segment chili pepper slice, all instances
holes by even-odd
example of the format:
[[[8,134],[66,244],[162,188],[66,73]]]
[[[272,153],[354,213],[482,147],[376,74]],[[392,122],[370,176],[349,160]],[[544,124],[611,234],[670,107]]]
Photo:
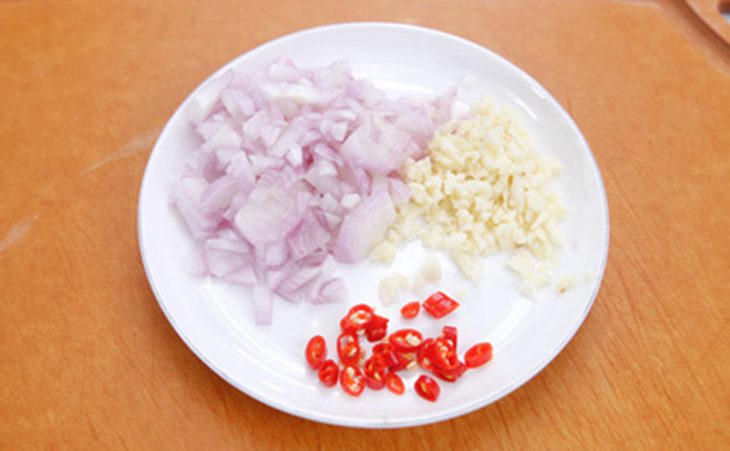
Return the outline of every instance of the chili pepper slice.
[[[363,391],[365,387],[365,381],[361,370],[357,367],[349,366],[345,366],[340,374],[340,385],[346,393],[352,396],[359,396]]]
[[[437,319],[445,316],[459,307],[459,303],[441,291],[438,291],[427,298],[423,303],[424,309],[432,316]]]
[[[387,374],[385,384],[388,389],[392,392],[398,395],[402,395],[405,390],[405,386],[402,379],[395,373],[391,372]]]
[[[407,319],[411,319],[416,317],[420,311],[420,304],[417,300],[406,304],[402,307],[400,311],[402,316]]]
[[[400,329],[389,336],[389,341],[395,348],[398,352],[411,352],[416,351],[423,341],[423,337],[421,333],[414,329]]]
[[[414,387],[417,393],[423,398],[429,401],[434,402],[436,401],[440,393],[440,388],[438,384],[435,380],[430,377],[425,375],[421,375],[417,380]]]
[[[326,357],[326,344],[324,338],[320,335],[316,335],[310,339],[306,347],[305,354],[307,362],[312,369],[318,369]]]
[[[322,363],[323,364],[319,367],[318,376],[319,380],[326,386],[330,387],[336,384],[338,379],[339,367],[333,360],[329,359]]]
[[[387,328],[389,320],[387,318],[374,314],[369,323],[365,327],[365,333],[366,337],[369,342],[373,342],[378,341],[384,338],[387,334]]]
[[[365,329],[373,317],[374,313],[372,308],[365,304],[359,304],[354,306],[349,310],[347,315],[341,320],[340,325],[343,332],[356,333],[360,330]]]
[[[355,366],[358,364],[360,357],[360,347],[357,336],[352,333],[345,332],[340,335],[337,340],[337,351],[341,362],[346,365]]]
[[[468,368],[475,368],[483,365],[487,363],[492,359],[493,353],[493,348],[491,344],[487,342],[475,344],[465,354],[465,363]]]

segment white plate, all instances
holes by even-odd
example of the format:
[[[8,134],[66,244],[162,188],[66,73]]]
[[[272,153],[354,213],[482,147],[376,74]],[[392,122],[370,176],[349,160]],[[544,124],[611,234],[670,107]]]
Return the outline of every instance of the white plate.
[[[197,88],[168,121],[150,157],[142,184],[139,206],[139,242],[148,279],[163,311],[181,338],[201,360],[228,382],[258,400],[285,412],[325,423],[371,428],[421,425],[456,417],[498,400],[526,382],[550,362],[570,340],[586,316],[598,291],[605,265],[608,246],[608,212],[604,189],[594,157],[576,125],[553,97],[531,77],[506,60],[476,44],[448,34],[415,26],[375,23],[356,23],[321,27],[299,32],[270,42],[231,61]],[[229,67],[258,68],[285,54],[302,66],[319,67],[340,59],[349,59],[356,75],[376,80],[383,86],[438,92],[459,83],[469,75],[478,91],[522,112],[539,150],[557,157],[565,166],[556,186],[570,210],[563,229],[567,241],[557,273],[589,277],[588,281],[559,296],[554,289],[545,289],[532,300],[521,295],[517,278],[504,267],[505,255],[487,258],[485,275],[478,285],[465,282],[444,256],[440,257],[446,273],[437,288],[453,292],[465,291],[462,308],[442,321],[419,318],[414,324],[426,333],[436,334],[444,323],[458,326],[462,351],[471,343],[488,340],[495,345],[495,359],[487,366],[467,373],[457,384],[443,383],[441,398],[434,404],[418,398],[411,388],[417,374],[405,377],[409,389],[404,396],[368,390],[359,398],[350,398],[340,390],[323,388],[305,364],[302,352],[309,337],[320,332],[333,345],[346,305],[315,306],[278,301],[275,305],[273,326],[255,327],[252,316],[251,295],[246,289],[188,276],[183,265],[193,247],[191,236],[169,204],[170,189],[186,158],[199,143],[185,116],[191,97]],[[417,243],[404,248],[391,268],[371,263],[341,268],[352,297],[351,303],[367,302],[377,306],[377,282],[395,269],[410,275],[426,253]],[[391,330],[398,326],[398,306],[377,309],[393,318]]]

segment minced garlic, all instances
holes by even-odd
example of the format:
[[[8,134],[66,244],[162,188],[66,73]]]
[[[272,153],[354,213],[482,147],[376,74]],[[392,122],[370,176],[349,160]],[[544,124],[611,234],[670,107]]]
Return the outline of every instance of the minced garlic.
[[[580,283],[576,277],[572,275],[566,275],[559,278],[556,284],[556,291],[558,294],[562,294],[572,288],[576,286]]]
[[[409,279],[405,276],[395,271],[394,273],[382,279],[379,284],[378,289],[378,294],[382,303],[387,306],[391,305],[399,301],[403,293],[408,289],[409,283]]]
[[[440,281],[442,274],[441,266],[437,257],[432,254],[430,254],[421,266],[417,274],[413,278],[411,285],[411,290],[415,292],[420,290],[426,283],[432,283]]]
[[[557,195],[547,188],[548,183],[561,171],[561,163],[536,152],[518,117],[508,110],[495,108],[491,103],[482,102],[468,119],[450,122],[437,131],[428,148],[428,156],[418,161],[408,160],[401,171],[410,191],[409,202],[399,207],[397,220],[384,241],[373,251],[373,258],[388,262],[394,256],[395,242],[418,237],[428,246],[447,250],[467,278],[478,279],[483,269],[479,258],[499,250],[523,249],[509,264],[531,289],[548,283],[550,263],[556,260],[562,241],[558,226],[567,213]],[[533,262],[525,257],[525,252],[537,260]]]

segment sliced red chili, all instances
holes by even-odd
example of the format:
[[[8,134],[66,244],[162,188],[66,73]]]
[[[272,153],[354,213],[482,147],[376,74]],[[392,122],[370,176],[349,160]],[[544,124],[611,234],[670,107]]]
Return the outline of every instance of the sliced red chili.
[[[430,355],[434,366],[443,370],[447,370],[455,368],[459,363],[457,355],[453,347],[452,342],[442,337],[435,339],[431,347],[431,351]]]
[[[373,317],[374,313],[372,308],[365,304],[359,304],[352,307],[344,318],[340,321],[341,328],[343,332],[357,333],[359,331],[365,329]]]
[[[431,371],[433,368],[433,363],[431,359],[432,353],[432,347],[434,340],[431,338],[427,338],[419,347],[417,353],[417,360],[420,366],[427,371]]]
[[[316,335],[310,339],[306,347],[305,353],[307,362],[312,369],[318,369],[326,357],[326,344],[324,338],[320,335]]]
[[[398,352],[411,352],[416,351],[423,341],[423,337],[421,333],[414,329],[402,329],[390,334],[389,341],[395,348]]]
[[[444,326],[442,329],[442,336],[447,340],[451,341],[453,346],[454,352],[458,352],[457,344],[458,340],[457,328],[453,326]]]
[[[372,347],[372,353],[383,355],[386,365],[390,368],[398,363],[398,358],[396,354],[393,346],[389,343],[379,343]]]
[[[385,384],[390,391],[398,395],[402,395],[405,391],[405,386],[402,379],[395,373],[391,373],[393,372],[387,374],[385,381]]]
[[[416,360],[416,356],[414,352],[406,353],[395,351],[394,350],[394,354],[396,358],[396,363],[390,366],[390,370],[394,372],[400,371],[408,368],[411,363]]]
[[[319,368],[318,375],[319,380],[326,386],[332,386],[336,384],[338,379],[339,367],[333,360],[330,359],[323,362]]]
[[[340,385],[346,393],[352,396],[358,396],[363,392],[365,385],[364,377],[360,368],[346,365],[340,373]]]
[[[360,347],[357,336],[354,334],[345,332],[340,335],[337,340],[337,351],[341,362],[346,365],[354,366],[358,364],[360,357]]]
[[[435,318],[442,318],[459,307],[459,303],[441,291],[438,291],[427,298],[423,303],[423,307],[429,314]]]
[[[454,382],[463,375],[463,373],[467,370],[467,366],[463,362],[458,362],[454,368],[448,369],[444,369],[436,367],[433,368],[433,374],[442,380],[450,382]]]
[[[471,347],[465,354],[465,363],[468,368],[475,368],[483,365],[487,363],[492,359],[493,353],[493,348],[490,343],[484,342],[486,343],[479,343]]]
[[[423,398],[429,401],[434,402],[436,401],[440,393],[440,388],[438,384],[435,380],[430,377],[425,375],[421,375],[417,380],[414,386],[417,393]]]
[[[385,357],[381,354],[374,354],[364,363],[364,373],[366,385],[370,388],[376,390],[382,389],[385,385],[385,380],[388,370],[388,366],[385,361]]]
[[[365,333],[368,341],[373,342],[378,341],[384,338],[387,334],[387,328],[389,320],[387,318],[374,314],[370,321],[365,328]]]
[[[416,317],[420,311],[420,304],[418,301],[414,301],[407,304],[402,307],[400,311],[402,316],[407,319],[411,319]]]

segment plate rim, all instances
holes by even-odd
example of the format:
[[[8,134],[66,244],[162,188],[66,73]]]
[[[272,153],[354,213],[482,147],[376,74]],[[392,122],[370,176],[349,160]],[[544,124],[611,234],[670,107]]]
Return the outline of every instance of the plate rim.
[[[606,190],[601,171],[592,149],[573,118],[552,94],[525,70],[490,49],[468,39],[443,31],[423,26],[396,22],[364,21],[327,24],[299,30],[267,41],[232,58],[198,84],[177,107],[162,129],[148,157],[139,190],[137,214],[137,235],[140,253],[146,277],[158,305],[178,336],[200,361],[226,382],[253,399],[278,410],[298,417],[324,424],[365,429],[388,429],[412,427],[436,423],[456,418],[468,414],[499,401],[527,383],[554,361],[576,334],[585,321],[591,310],[602,285],[608,258],[610,239],[610,214]],[[242,58],[265,51],[270,47],[305,35],[346,28],[372,28],[402,29],[435,35],[489,54],[536,88],[544,97],[553,102],[562,112],[570,129],[577,135],[580,143],[587,152],[599,183],[601,207],[605,212],[605,234],[599,269],[589,301],[580,316],[566,336],[546,358],[502,390],[485,399],[459,406],[450,410],[425,417],[404,420],[354,419],[297,408],[248,389],[210,361],[185,335],[166,307],[150,271],[144,246],[142,216],[144,193],[150,173],[150,163],[163,137],[168,133],[173,119],[182,114],[185,107],[209,81],[218,77]]]

